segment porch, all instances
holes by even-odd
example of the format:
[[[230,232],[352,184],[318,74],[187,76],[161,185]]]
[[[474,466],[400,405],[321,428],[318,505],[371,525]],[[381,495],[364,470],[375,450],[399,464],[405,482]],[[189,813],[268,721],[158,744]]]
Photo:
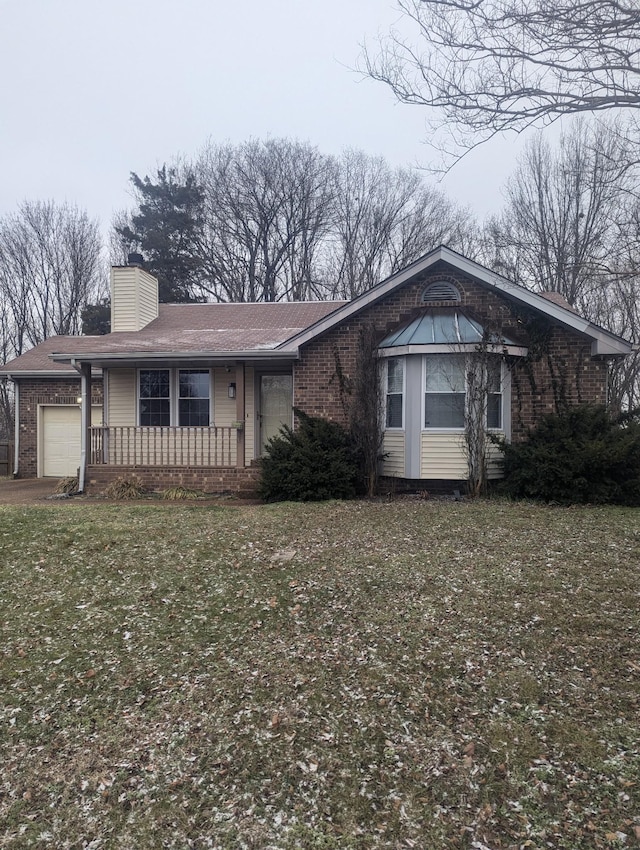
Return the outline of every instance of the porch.
[[[202,468],[245,468],[243,427],[200,426],[196,427],[164,426],[94,426],[89,429],[90,439],[89,462],[90,466],[170,468]]]
[[[91,491],[102,491],[117,478],[137,478],[143,486],[151,490],[163,490],[179,486],[211,493],[225,493],[246,497],[254,497],[258,486],[259,468],[256,463],[245,465],[243,428],[228,426],[195,427],[95,426],[90,428],[90,448],[87,481]]]

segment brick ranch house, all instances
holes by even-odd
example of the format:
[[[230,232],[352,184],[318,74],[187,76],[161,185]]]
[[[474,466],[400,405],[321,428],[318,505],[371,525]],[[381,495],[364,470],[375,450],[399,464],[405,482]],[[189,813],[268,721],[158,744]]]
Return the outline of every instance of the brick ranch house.
[[[404,487],[429,482],[463,483],[469,475],[464,433],[469,358],[482,347],[486,372],[486,401],[482,407],[487,429],[517,441],[544,415],[567,403],[607,402],[608,361],[628,355],[631,344],[578,316],[560,296],[534,294],[445,247],[439,247],[350,302],[158,304],[157,281],[138,264],[115,267],[111,279],[112,333],[98,337],[54,337],[2,367],[0,373],[14,382],[16,404],[15,475],[20,477],[80,475],[80,489],[99,490],[116,477],[136,474],[146,485],[160,489],[180,484],[212,492],[249,492],[256,486],[257,462],[267,441],[285,424],[292,425],[294,406],[309,414],[345,422],[349,400],[345,388],[353,376],[363,330],[375,334],[382,383],[383,473]],[[489,477],[500,475],[494,444],[489,450]]]

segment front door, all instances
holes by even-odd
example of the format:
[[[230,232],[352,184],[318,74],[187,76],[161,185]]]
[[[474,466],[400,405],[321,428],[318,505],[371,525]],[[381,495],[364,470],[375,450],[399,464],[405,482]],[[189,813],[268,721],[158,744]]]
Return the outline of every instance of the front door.
[[[265,445],[269,440],[277,435],[283,425],[292,426],[292,405],[293,401],[292,394],[292,374],[262,374],[260,379],[259,419],[260,431],[259,437],[260,455],[264,452]]]

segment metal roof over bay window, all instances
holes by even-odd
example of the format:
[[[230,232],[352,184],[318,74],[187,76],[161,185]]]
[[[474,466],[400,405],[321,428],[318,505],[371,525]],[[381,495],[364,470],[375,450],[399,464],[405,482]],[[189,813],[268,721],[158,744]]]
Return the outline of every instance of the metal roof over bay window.
[[[485,335],[485,329],[459,309],[444,308],[431,310],[420,315],[404,326],[392,332],[378,346],[382,354],[418,353],[428,347],[429,350],[456,351],[474,350],[485,341],[489,350],[498,353],[507,353],[519,356],[526,355],[527,349],[508,337],[490,333]]]

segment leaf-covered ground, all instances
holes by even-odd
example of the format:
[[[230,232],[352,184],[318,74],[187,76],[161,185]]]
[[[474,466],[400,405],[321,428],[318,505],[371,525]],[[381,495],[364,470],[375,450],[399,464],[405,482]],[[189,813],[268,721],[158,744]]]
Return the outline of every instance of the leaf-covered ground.
[[[476,848],[599,848],[640,846],[640,512],[627,509],[567,509],[491,502],[466,503],[409,501],[248,507],[66,504],[0,509],[1,625],[0,848],[276,848],[346,848]]]

